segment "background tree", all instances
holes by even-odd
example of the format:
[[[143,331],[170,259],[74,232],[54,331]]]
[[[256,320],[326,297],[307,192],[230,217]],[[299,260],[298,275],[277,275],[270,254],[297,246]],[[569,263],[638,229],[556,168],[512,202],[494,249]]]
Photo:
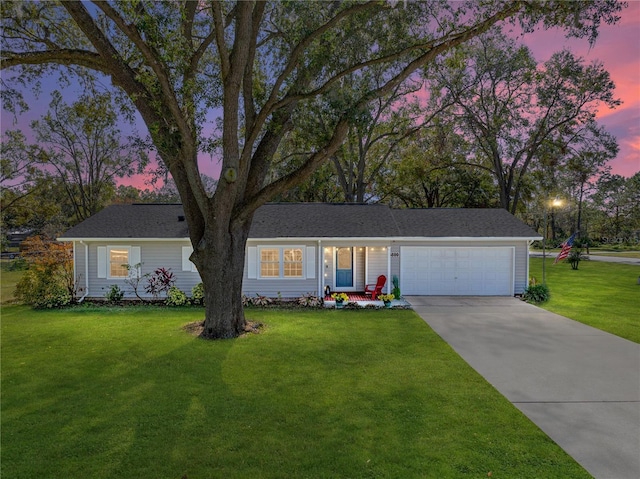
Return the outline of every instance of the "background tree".
[[[607,242],[618,242],[637,241],[640,236],[640,206],[640,173],[636,173],[633,177],[627,178],[607,172],[599,178],[596,185],[596,190],[592,196],[593,203],[600,213],[600,218],[596,226],[597,234]]]
[[[306,180],[314,170],[334,154],[347,135],[350,115],[375,99],[384,96],[438,56],[506,19],[517,18],[525,32],[540,24],[566,27],[569,34],[595,39],[600,22],[614,22],[622,6],[613,0],[596,2],[528,1],[449,2],[438,0],[405,3],[363,2],[204,2],[46,2],[2,3],[2,68],[15,68],[22,79],[41,74],[44,65],[72,65],[102,73],[131,100],[147,127],[157,151],[175,181],[181,197],[194,251],[191,258],[197,267],[205,287],[206,304],[205,337],[229,337],[238,335],[245,327],[241,296],[245,246],[254,212],[262,204]],[[329,134],[323,145],[310,153],[297,169],[265,183],[272,159],[286,136],[296,128],[291,119],[317,99],[340,94],[342,80],[352,74],[366,74],[373,66],[382,74],[381,87],[359,92],[354,98],[336,103]],[[222,177],[212,198],[207,195],[198,170],[197,154],[203,146],[200,135],[207,110],[220,106]]]
[[[0,212],[2,219],[2,228],[4,232],[16,228],[29,227],[29,220],[21,217],[24,212],[33,212],[34,201],[30,201],[29,196],[34,194],[43,184],[43,175],[38,166],[38,149],[34,146],[28,146],[26,138],[20,130],[10,130],[5,133],[0,146]],[[20,207],[30,203],[27,209]]]
[[[535,162],[539,160],[541,152],[555,144],[560,150],[567,149],[585,126],[594,122],[597,109],[602,105],[613,108],[621,103],[613,97],[614,84],[600,63],[585,65],[581,58],[576,58],[567,50],[556,53],[539,68],[528,49],[505,36],[497,27],[489,33],[479,37],[462,49],[441,61],[434,70],[437,80],[433,88],[444,89],[457,107],[457,115],[466,134],[472,138],[475,148],[474,163],[492,172],[499,189],[501,206],[515,215],[526,179]]]
[[[582,218],[583,214],[583,206],[586,199],[594,189],[595,183],[600,176],[609,173],[610,167],[607,166],[607,162],[615,157],[619,149],[615,138],[593,123],[589,123],[585,132],[581,132],[577,141],[571,141],[575,146],[571,150],[566,163],[566,173],[564,177],[565,191],[569,192],[575,203],[573,224],[571,230],[573,232],[581,232],[581,237],[588,237],[588,232],[583,230]]]
[[[83,94],[77,101],[70,105],[65,104],[59,92],[54,92],[49,111],[41,120],[34,121],[31,126],[36,135],[39,164],[46,174],[53,174],[63,186],[67,194],[68,200],[73,209],[74,222],[81,221],[96,213],[106,205],[114,194],[116,179],[126,177],[143,171],[149,160],[143,150],[137,150],[130,144],[124,143],[118,125],[118,116],[113,109],[111,95],[104,93]]]
[[[495,188],[488,173],[467,163],[466,159],[469,151],[469,145],[464,138],[455,131],[455,124],[446,115],[442,115],[428,127],[421,130],[417,136],[403,143],[393,161],[386,165],[385,181],[380,183],[379,188],[381,198],[393,205],[415,208],[448,207],[488,207],[494,204]]]

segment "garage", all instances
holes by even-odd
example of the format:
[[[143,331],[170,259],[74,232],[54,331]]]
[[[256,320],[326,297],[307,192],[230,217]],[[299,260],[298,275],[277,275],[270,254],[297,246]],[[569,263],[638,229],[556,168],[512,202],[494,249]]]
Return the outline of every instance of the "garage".
[[[514,247],[448,247],[404,246],[400,248],[401,292],[406,295],[458,295],[481,296],[514,296]]]

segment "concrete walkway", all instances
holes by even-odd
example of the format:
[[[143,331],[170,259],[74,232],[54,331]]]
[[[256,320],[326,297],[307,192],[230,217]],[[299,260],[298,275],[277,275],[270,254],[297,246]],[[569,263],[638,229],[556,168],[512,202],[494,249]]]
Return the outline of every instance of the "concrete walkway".
[[[640,345],[546,311],[514,298],[494,297],[412,297],[406,298],[417,313],[469,364],[597,479],[640,479]]]

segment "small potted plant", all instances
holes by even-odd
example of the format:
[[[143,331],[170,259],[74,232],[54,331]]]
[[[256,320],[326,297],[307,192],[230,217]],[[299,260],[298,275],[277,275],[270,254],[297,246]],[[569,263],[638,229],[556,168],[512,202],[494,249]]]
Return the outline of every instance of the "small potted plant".
[[[384,302],[385,307],[390,308],[391,306],[391,301],[396,298],[394,294],[382,294],[377,296],[378,299]]]
[[[348,300],[348,296],[346,293],[342,292],[340,293],[332,293],[331,296],[335,301],[336,303],[336,308],[342,308],[344,303],[344,302]]]

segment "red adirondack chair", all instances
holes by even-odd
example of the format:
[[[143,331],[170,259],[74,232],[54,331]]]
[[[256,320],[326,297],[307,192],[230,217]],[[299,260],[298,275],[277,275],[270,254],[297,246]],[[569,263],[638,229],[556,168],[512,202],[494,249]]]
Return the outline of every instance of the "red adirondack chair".
[[[382,290],[386,282],[386,275],[380,275],[377,279],[376,284],[366,285],[365,288],[365,294],[371,294],[372,300],[376,300],[378,295],[382,294]]]

